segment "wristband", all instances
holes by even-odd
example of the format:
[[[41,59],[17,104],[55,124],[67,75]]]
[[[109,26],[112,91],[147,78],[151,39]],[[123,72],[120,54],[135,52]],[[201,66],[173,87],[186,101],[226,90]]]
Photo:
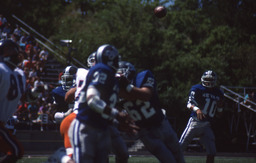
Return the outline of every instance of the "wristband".
[[[129,84],[126,88],[127,93],[128,92],[132,92],[131,91],[134,86],[135,85]]]
[[[112,108],[111,113],[111,117],[115,118],[119,112],[116,108]]]
[[[110,107],[111,111],[110,110],[110,114],[104,113],[101,114],[104,119],[112,120],[117,116],[118,112],[118,110],[114,108],[112,108],[112,110]]]
[[[194,106],[193,108],[193,112],[194,110],[196,112],[199,108],[196,106]]]

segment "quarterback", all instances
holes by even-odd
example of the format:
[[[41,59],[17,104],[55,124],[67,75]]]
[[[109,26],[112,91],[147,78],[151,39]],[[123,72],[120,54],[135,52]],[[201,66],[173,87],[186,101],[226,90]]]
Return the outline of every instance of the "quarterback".
[[[224,95],[222,91],[218,88],[216,86],[217,77],[216,73],[211,70],[206,70],[203,74],[201,78],[201,84],[199,84],[192,86],[187,104],[187,108],[191,111],[191,116],[183,133],[180,139],[180,143],[183,150],[185,150],[194,137],[200,137],[200,140],[205,146],[207,154],[207,158],[206,163],[214,163],[214,157],[216,153],[215,141],[215,137],[211,127],[211,123],[214,118],[216,112],[222,112],[223,99]]]

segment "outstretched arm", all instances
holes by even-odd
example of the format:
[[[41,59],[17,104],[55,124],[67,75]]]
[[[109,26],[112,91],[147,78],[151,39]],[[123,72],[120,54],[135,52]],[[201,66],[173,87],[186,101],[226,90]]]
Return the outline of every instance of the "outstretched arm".
[[[129,93],[128,91],[124,89],[120,89],[120,94],[119,94],[121,98],[124,98],[128,100],[134,100],[138,99],[143,101],[147,101],[150,100],[151,97],[153,93],[152,89],[148,87],[144,87],[140,88],[136,87],[132,87],[132,88]]]

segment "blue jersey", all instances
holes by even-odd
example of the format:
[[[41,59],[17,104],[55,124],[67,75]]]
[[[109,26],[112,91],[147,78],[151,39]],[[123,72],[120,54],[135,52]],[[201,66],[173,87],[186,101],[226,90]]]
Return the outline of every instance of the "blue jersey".
[[[66,91],[61,87],[63,86],[60,86],[56,87],[56,88],[52,90],[52,96],[54,100],[54,104],[56,104],[57,110],[60,111],[64,112],[68,110],[69,108],[69,104],[65,101],[65,97]]]
[[[142,101],[138,99],[137,100],[129,101],[124,100],[122,105],[128,112],[131,117],[135,120],[136,124],[140,127],[145,127],[145,128],[154,126],[160,124],[164,118],[163,112],[161,110],[158,96],[156,88],[156,84],[155,79],[153,75],[148,69],[137,74],[135,80],[133,81],[133,85],[139,88],[146,87],[147,87],[153,90],[153,94],[150,100],[148,101]]]
[[[192,86],[192,87],[190,91],[188,103],[189,105],[189,103],[198,107],[202,110],[203,114],[207,117],[203,120],[207,120],[210,121],[214,118],[217,107],[217,103],[221,100],[223,100],[224,95],[222,91],[218,88],[214,87],[215,88],[207,88],[200,84],[199,84]],[[191,115],[194,119],[198,119],[195,117],[197,117],[196,112],[192,111]]]
[[[88,86],[93,85],[100,93],[100,99],[104,101],[107,105],[114,108],[118,99],[119,88],[118,81],[115,77],[115,72],[113,69],[106,65],[101,63],[98,63],[90,69],[86,78],[86,84],[83,90],[81,91],[85,93],[84,95],[81,94],[80,98],[85,99]],[[83,100],[80,103],[80,99],[79,101],[79,105],[77,117],[78,120],[97,128],[105,128],[109,125],[109,120],[103,118],[101,114],[92,109],[88,106],[87,101]]]

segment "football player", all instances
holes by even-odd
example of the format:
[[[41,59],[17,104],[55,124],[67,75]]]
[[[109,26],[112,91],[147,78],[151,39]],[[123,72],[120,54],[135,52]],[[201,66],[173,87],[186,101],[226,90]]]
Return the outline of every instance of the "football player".
[[[53,103],[56,111],[54,114],[54,117],[57,123],[60,123],[60,133],[62,137],[64,140],[64,147],[66,148],[61,147],[53,154],[48,158],[48,162],[53,162],[57,160],[62,163],[73,162],[71,158],[73,152],[70,144],[69,139],[67,136],[67,132],[70,124],[72,122],[68,123],[73,116],[73,112],[74,104],[73,100],[67,102],[65,98],[66,98],[66,94],[73,89],[76,88],[76,75],[79,70],[80,72],[80,69],[73,66],[67,66],[63,71],[61,78],[61,85],[52,90]],[[87,73],[87,71],[84,72]]]
[[[110,149],[111,145],[111,138],[108,126],[112,123],[113,119],[116,118],[121,122],[124,122],[127,118],[127,114],[122,113],[114,108],[118,99],[119,88],[117,79],[115,78],[115,74],[118,67],[119,58],[119,54],[117,50],[114,46],[106,44],[101,46],[97,49],[95,57],[96,59],[96,64],[88,72],[86,80],[86,84],[84,88],[80,94],[79,100],[79,104],[78,113],[76,119],[72,123],[69,130],[69,135],[74,152],[73,157],[76,163],[85,162],[107,162]]]
[[[67,162],[71,159],[72,159],[73,154],[73,150],[68,136],[68,130],[72,121],[75,119],[78,112],[78,104],[79,106],[78,100],[82,90],[84,87],[86,82],[86,78],[88,71],[87,69],[83,68],[78,68],[76,74],[76,87],[70,89],[65,95],[65,101],[68,103],[72,103],[75,99],[74,105],[73,112],[62,120],[60,127],[60,133],[64,140],[64,144],[66,151],[67,156],[62,157],[62,162]],[[89,68],[93,66],[95,63],[95,52],[91,53],[93,54],[90,54],[87,60],[87,65]]]
[[[215,137],[211,127],[211,123],[214,117],[216,112],[222,112],[223,100],[224,95],[222,91],[216,86],[217,77],[216,73],[211,70],[206,70],[203,74],[201,78],[201,84],[198,84],[191,87],[187,104],[187,108],[191,111],[191,116],[183,133],[180,139],[180,143],[183,150],[185,150],[194,137],[200,137],[200,140],[205,146],[207,154],[207,158],[206,163],[214,163],[214,157],[216,153],[215,141]]]
[[[176,134],[169,122],[161,110],[156,87],[157,87],[155,79],[151,71],[147,70],[141,72],[137,74],[135,68],[131,63],[122,61],[124,62],[120,62],[119,67],[118,73],[120,74],[119,80],[120,84],[120,97],[123,99],[120,105],[126,110],[135,122],[140,129],[138,132],[138,136],[145,146],[159,161],[163,163],[178,162],[184,162],[184,158],[183,153],[179,145],[179,142]]]
[[[72,112],[73,107],[74,103],[69,103],[65,102],[65,95],[70,88],[75,87],[75,83],[77,68],[73,66],[68,66],[64,69],[63,74],[61,77],[61,86],[59,86],[52,90],[51,95],[52,93],[54,107],[57,112],[54,115],[55,120],[59,123],[68,115]]]
[[[89,70],[81,69],[79,68],[77,72],[76,84],[76,88],[73,88],[69,90],[66,94],[65,99],[67,102],[73,101],[75,98],[74,110],[76,110],[62,121],[61,128],[63,128],[62,135],[63,135],[65,139],[68,139],[67,130],[67,129],[70,125],[70,124],[76,116],[78,107],[78,101],[81,91],[85,85],[86,77],[88,71]],[[116,126],[112,125],[109,126],[110,129],[112,146],[112,150],[116,156],[115,159],[116,159],[116,163],[121,163],[119,162],[126,163],[128,160],[129,156],[127,147],[122,137],[121,136],[119,131]],[[87,60],[87,67],[90,68],[95,65],[95,56],[96,52],[92,52],[94,53],[90,54]],[[66,140],[64,141],[69,143],[65,143],[65,146],[67,150],[68,153],[69,151],[69,156],[71,156],[70,152],[72,151],[70,143]],[[66,126],[65,129],[62,127],[66,120],[67,118],[68,119],[67,121],[69,125]],[[87,72],[83,72],[83,71],[87,71]]]
[[[0,152],[4,153],[5,155],[1,161],[2,162],[15,162],[23,156],[24,151],[22,146],[12,134],[9,130],[4,127],[9,118],[14,114],[17,109],[18,103],[25,90],[25,84],[26,82],[24,72],[20,69],[17,66],[20,61],[19,58],[20,47],[14,42],[10,40],[4,40],[0,46],[0,88],[1,92],[0,97],[0,142],[1,146],[0,148]]]

